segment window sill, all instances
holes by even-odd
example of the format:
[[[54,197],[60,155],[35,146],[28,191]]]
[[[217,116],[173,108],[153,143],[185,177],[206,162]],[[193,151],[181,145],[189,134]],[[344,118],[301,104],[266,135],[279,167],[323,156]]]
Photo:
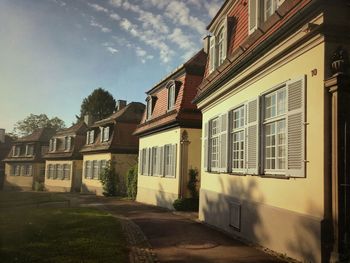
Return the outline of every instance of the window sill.
[[[264,175],[260,175],[258,176],[262,178],[273,179],[280,179],[289,180],[291,177],[279,174],[262,174]]]

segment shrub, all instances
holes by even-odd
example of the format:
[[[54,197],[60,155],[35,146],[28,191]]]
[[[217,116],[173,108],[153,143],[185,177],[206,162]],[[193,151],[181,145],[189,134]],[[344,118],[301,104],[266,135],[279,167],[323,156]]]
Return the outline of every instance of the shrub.
[[[35,181],[34,184],[34,191],[44,191],[44,183],[42,182]]]
[[[198,211],[199,207],[199,199],[197,198],[182,198],[174,201],[173,206],[177,211]]]
[[[137,183],[138,173],[138,169],[137,165],[136,165],[129,169],[129,170],[126,177],[127,197],[131,198],[134,200],[136,199],[137,191]]]
[[[189,169],[189,180],[187,186],[187,187],[190,192],[191,198],[181,198],[174,201],[173,206],[177,211],[198,211],[199,207],[199,195],[197,187],[198,179],[198,170],[196,169],[191,169],[193,168]]]
[[[188,190],[189,189],[191,197],[193,198],[197,198],[198,200],[199,195],[197,187],[198,179],[198,170],[196,169],[191,169],[193,168],[189,169],[189,181],[187,185]]]
[[[103,188],[103,195],[106,196],[116,196],[118,193],[118,176],[115,172],[111,165],[111,161],[107,162],[105,169],[100,173],[100,180],[102,184]]]

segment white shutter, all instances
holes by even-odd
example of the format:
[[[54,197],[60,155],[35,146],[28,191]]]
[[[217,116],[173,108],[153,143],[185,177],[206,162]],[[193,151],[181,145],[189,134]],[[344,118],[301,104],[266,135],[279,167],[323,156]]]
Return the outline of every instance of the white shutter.
[[[249,0],[249,9],[248,13],[249,19],[249,33],[251,33],[255,31],[258,27],[258,13],[259,9],[258,2],[260,1],[256,0]]]
[[[292,80],[287,83],[288,112],[287,113],[287,172],[286,176],[297,177],[305,177],[305,119],[305,75],[301,78]]]
[[[215,36],[211,36],[210,39],[209,44],[210,42],[209,53],[209,73],[211,72],[215,69],[216,61],[215,42]]]
[[[220,158],[219,159],[219,171],[224,173],[227,172],[228,168],[227,162],[228,158],[228,149],[227,144],[228,140],[227,136],[228,132],[228,113],[226,113],[220,116],[220,125],[219,154]]]
[[[142,171],[142,150],[139,150],[138,163],[138,173],[142,175],[143,174]]]
[[[230,18],[226,17],[225,25],[223,29],[223,33],[224,37],[223,42],[223,54],[222,56],[224,61],[226,59],[228,51],[228,42],[230,38],[229,34],[230,24],[229,19]]]
[[[149,148],[146,148],[145,152],[145,156],[142,158],[145,158],[145,168],[144,175],[147,175],[148,177],[149,173]]]
[[[204,171],[208,171],[208,159],[209,153],[208,140],[209,128],[209,124],[207,121],[204,125],[204,130],[203,147],[203,159],[204,157],[203,163]]]
[[[245,131],[246,137],[246,144],[245,148],[246,152],[246,170],[247,174],[251,174],[258,175],[259,173],[259,98],[255,98],[254,100],[249,101],[246,105],[247,113],[246,120],[247,122]]]
[[[171,149],[172,151],[172,158],[171,162],[172,166],[171,164],[172,173],[171,173],[173,177],[176,177],[176,168],[177,164],[176,166],[177,156],[177,144],[173,144]]]
[[[163,146],[161,147],[160,148],[160,170],[159,174],[160,176],[164,176],[164,146]]]

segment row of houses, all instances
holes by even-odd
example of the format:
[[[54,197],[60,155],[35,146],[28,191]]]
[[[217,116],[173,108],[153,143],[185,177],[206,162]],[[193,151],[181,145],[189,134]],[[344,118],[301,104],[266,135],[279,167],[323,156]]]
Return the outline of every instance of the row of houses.
[[[345,0],[278,0],[268,1],[246,0],[226,0],[206,29],[211,33],[204,40],[204,48],[146,92],[146,107],[134,102],[119,110],[109,118],[95,123],[81,123],[53,136],[45,137],[45,130],[17,141],[6,161],[6,180],[14,186],[19,178],[13,175],[45,175],[45,185],[49,190],[78,189],[100,193],[98,174],[108,160],[113,160],[118,174],[122,174],[131,166],[138,162],[138,186],[137,201],[170,208],[175,199],[189,196],[187,186],[189,168],[197,169],[200,176],[199,219],[228,233],[300,260],[310,262],[340,262],[349,251],[350,243],[350,194],[348,164],[349,157],[348,132],[350,90],[347,52],[350,48],[350,28],[349,3]],[[34,152],[40,154],[46,146],[46,169],[44,164],[34,165],[36,157],[26,155]],[[52,139],[42,142],[41,136]],[[30,157],[33,165],[27,166]],[[81,178],[74,176],[81,173]]]

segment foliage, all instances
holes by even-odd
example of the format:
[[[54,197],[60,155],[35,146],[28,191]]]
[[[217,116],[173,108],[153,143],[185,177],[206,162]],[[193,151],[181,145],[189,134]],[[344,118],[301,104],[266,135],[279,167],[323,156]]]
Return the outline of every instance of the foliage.
[[[126,179],[127,195],[128,197],[133,199],[134,200],[136,199],[137,191],[137,183],[138,173],[138,169],[137,165],[136,165],[129,169]]]
[[[198,211],[199,207],[199,199],[197,198],[179,198],[181,199],[176,199],[173,204],[173,207],[178,211]]]
[[[198,180],[198,170],[196,169],[191,169],[193,168],[189,169],[189,180],[187,186],[191,196],[191,198],[181,198],[174,201],[173,206],[177,211],[198,211],[199,207],[199,195],[197,186]]]
[[[52,128],[56,130],[60,129],[65,128],[65,124],[63,120],[59,119],[58,117],[54,117],[50,119],[48,117],[46,114],[41,114],[37,115],[33,114],[30,114],[29,116],[22,120],[17,122],[14,127],[13,133],[18,136],[24,136],[28,135],[32,133],[36,130],[40,128]]]
[[[89,114],[93,116],[95,120],[95,121],[103,119],[107,117],[113,113],[115,109],[116,105],[116,102],[112,95],[107,91],[101,88],[98,88],[93,91],[88,97],[84,98],[84,99],[81,105],[80,114],[80,118],[82,118],[86,115]]]
[[[110,161],[108,162],[107,163],[105,168],[100,174],[100,180],[102,184],[103,188],[103,195],[106,196],[116,196],[118,193],[118,182],[119,184],[118,176],[115,172],[112,166]]]
[[[34,191],[44,191],[44,183],[42,182],[35,181],[34,184]]]
[[[187,185],[188,188],[190,192],[191,197],[194,198],[198,198],[199,196],[197,185],[198,181],[198,170],[196,169],[191,169],[193,168],[189,169],[189,181]]]
[[[1,239],[0,254],[1,262],[50,262],[54,263],[83,262],[128,262],[128,252],[125,239],[120,222],[107,213],[95,209],[87,208],[57,208],[45,206],[46,207],[37,208],[30,204],[27,206],[22,205],[29,199],[27,193],[18,192],[14,195],[7,196],[8,193],[0,192],[1,200],[5,203],[13,203],[12,197],[15,197],[15,201],[21,204],[20,206],[12,205],[7,208],[2,208],[0,215],[0,227]],[[44,200],[48,199],[47,193],[37,193],[31,192],[31,196],[35,196],[35,200]]]

